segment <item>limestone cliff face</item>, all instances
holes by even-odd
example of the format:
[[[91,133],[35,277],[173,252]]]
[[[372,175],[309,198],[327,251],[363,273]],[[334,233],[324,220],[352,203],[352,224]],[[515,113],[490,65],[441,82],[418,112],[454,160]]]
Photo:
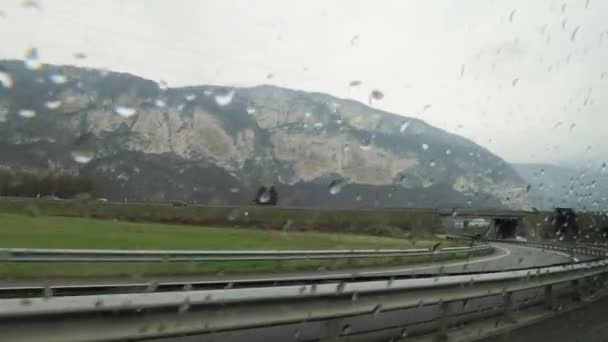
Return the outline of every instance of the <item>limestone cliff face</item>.
[[[155,83],[132,75],[58,66],[46,66],[36,71],[24,69],[20,61],[0,62],[15,82],[11,88],[0,87],[0,163],[3,167],[36,169],[40,172],[68,172],[89,175],[97,182],[100,194],[106,197],[145,200],[181,199],[208,203],[249,203],[258,186],[275,185],[279,190],[279,201],[285,205],[382,206],[483,206],[520,208],[528,205],[524,182],[503,160],[470,141],[430,126],[422,121],[377,110],[355,101],[340,99],[327,95],[266,86],[247,88],[230,88],[211,86],[162,89]],[[329,193],[329,183],[340,181],[342,191]],[[66,82],[53,82],[53,75],[63,75]],[[81,153],[88,158],[74,158]]]

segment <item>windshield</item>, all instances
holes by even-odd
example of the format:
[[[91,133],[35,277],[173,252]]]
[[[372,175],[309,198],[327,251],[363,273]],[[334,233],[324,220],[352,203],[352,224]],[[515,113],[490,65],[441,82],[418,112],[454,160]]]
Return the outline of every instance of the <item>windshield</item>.
[[[604,313],[600,305],[583,306],[580,299],[602,297],[604,245],[608,242],[607,177],[608,144],[603,129],[607,111],[608,2],[596,0],[548,1],[230,1],[41,1],[5,0],[0,6],[0,314],[11,340],[44,339],[47,335],[25,336],[26,331],[51,329],[50,322],[73,319],[72,328],[58,328],[57,340],[175,339],[284,340],[314,341],[335,338],[376,340],[473,334],[460,323],[479,324],[478,340],[511,333],[512,340],[527,340],[538,334],[563,340],[604,338],[593,318]],[[549,319],[550,313],[584,306],[585,314]],[[542,307],[544,323],[519,329]],[[510,279],[518,279],[525,287],[511,288]],[[529,275],[548,273],[542,282]],[[572,335],[550,326],[562,326],[573,331]],[[576,296],[574,304],[559,301]]]

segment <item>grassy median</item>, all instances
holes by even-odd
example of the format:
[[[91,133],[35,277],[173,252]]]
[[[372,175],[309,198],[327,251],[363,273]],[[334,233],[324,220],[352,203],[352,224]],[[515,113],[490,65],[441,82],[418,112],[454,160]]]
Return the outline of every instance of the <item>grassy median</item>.
[[[438,239],[404,239],[363,235],[308,232],[287,232],[272,230],[236,228],[220,228],[196,226],[135,223],[94,219],[0,214],[0,247],[10,248],[78,248],[135,250],[140,249],[211,250],[242,250],[246,249],[269,250],[319,249],[418,248],[425,248],[437,243]],[[267,261],[195,262],[88,263],[28,263],[0,262],[0,277],[111,276],[175,274],[205,274],[247,272],[259,272],[346,268],[401,264],[426,261],[431,261],[431,257],[400,257],[392,258],[337,260]],[[442,246],[452,246],[455,242],[442,240]],[[467,256],[463,254],[454,256],[441,256],[442,259]]]

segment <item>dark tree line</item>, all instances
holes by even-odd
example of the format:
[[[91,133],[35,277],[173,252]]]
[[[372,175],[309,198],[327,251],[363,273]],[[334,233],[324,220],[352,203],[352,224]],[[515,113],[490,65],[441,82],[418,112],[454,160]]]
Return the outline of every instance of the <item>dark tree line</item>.
[[[267,188],[265,186],[261,186],[258,190],[254,199],[253,202],[258,205],[278,205],[278,194],[274,186]]]
[[[85,193],[91,194],[94,190],[93,181],[85,177],[64,174],[44,175],[42,176],[27,172],[22,172],[0,171],[0,196],[23,197],[34,197],[55,196],[61,198],[71,198],[77,195]]]

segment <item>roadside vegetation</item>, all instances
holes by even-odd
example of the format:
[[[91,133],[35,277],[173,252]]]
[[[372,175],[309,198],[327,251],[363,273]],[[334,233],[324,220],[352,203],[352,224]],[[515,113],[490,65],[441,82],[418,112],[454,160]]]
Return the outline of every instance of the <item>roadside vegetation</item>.
[[[441,241],[441,246],[455,246],[456,242],[429,237],[413,238],[400,238],[350,234],[342,234],[312,231],[302,232],[298,231],[263,229],[250,229],[151,223],[141,223],[83,218],[0,213],[0,248],[71,248],[140,250],[144,249],[205,250],[237,250],[241,249],[268,250],[313,249],[371,249],[394,248],[429,248]],[[0,262],[0,278],[126,276],[149,275],[170,275],[269,272],[349,268],[376,266],[400,265],[467,257],[466,252],[458,255],[443,256],[403,257],[368,259],[275,261],[186,262],[90,263]]]

